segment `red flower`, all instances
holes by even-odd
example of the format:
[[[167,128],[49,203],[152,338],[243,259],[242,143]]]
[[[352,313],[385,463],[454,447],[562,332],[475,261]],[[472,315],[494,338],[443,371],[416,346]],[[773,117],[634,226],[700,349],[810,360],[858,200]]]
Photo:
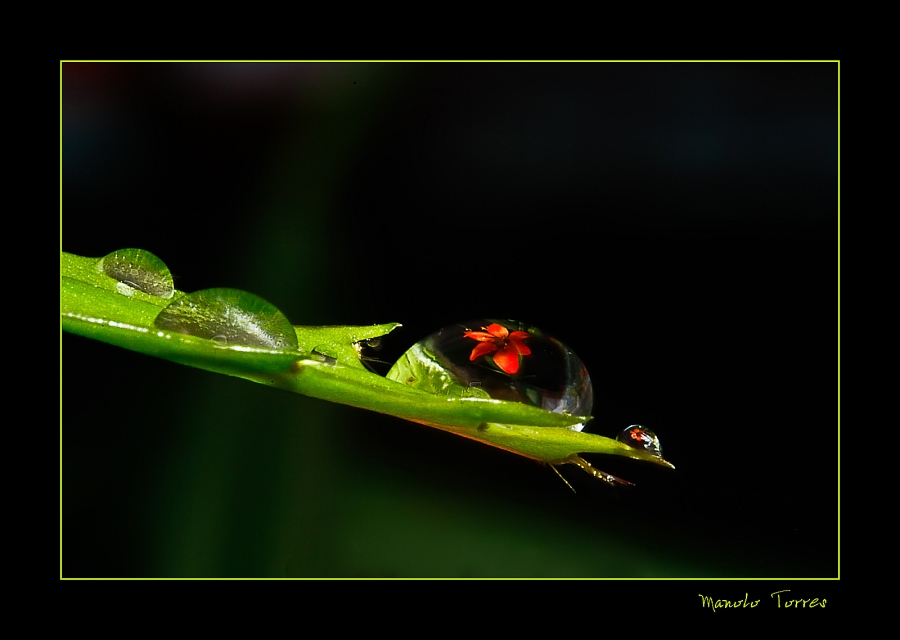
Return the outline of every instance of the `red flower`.
[[[515,331],[511,333],[501,325],[494,323],[482,328],[486,332],[466,331],[464,335],[479,342],[471,353],[469,360],[472,361],[481,356],[492,354],[494,363],[506,373],[511,375],[517,373],[520,365],[519,360],[519,355],[531,355],[531,350],[521,341],[532,336],[528,333],[523,331]]]

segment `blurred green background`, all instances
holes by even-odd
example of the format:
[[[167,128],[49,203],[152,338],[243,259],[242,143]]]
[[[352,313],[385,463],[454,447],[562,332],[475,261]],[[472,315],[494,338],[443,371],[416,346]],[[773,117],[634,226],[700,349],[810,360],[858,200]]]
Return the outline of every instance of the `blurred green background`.
[[[631,490],[613,490],[572,467],[561,470],[578,491],[574,494],[545,466],[426,427],[191,369],[66,334],[62,346],[62,547],[64,576],[551,577],[824,577],[837,575],[837,65],[832,63],[714,64],[137,64],[63,63],[63,251],[98,257],[127,246],[151,250],[167,263],[183,291],[223,286],[245,289],[272,301],[295,325],[404,323],[374,356],[389,363],[413,343],[446,324],[486,317],[516,318],[563,339],[586,362],[595,386],[593,431],[610,437],[631,423],[655,429],[675,472],[593,457],[600,468],[639,483]]]

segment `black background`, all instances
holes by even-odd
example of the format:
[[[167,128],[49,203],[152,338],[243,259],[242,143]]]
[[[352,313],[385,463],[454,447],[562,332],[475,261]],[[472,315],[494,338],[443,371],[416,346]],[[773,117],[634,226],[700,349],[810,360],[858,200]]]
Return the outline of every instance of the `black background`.
[[[63,576],[834,577],[838,574],[837,241],[837,63],[329,64],[64,64],[63,68],[62,250],[97,257],[127,246],[150,250],[166,262],[185,292],[219,285],[245,289],[274,302],[295,325],[403,323],[375,356],[388,362],[425,335],[448,323],[487,317],[520,318],[562,339],[586,362],[595,387],[593,431],[610,437],[633,422],[655,429],[676,472],[595,456],[598,467],[638,483],[634,489],[612,490],[574,468],[562,469],[578,493],[572,493],[549,469],[513,455],[394,418],[291,395],[64,334],[62,350]]]

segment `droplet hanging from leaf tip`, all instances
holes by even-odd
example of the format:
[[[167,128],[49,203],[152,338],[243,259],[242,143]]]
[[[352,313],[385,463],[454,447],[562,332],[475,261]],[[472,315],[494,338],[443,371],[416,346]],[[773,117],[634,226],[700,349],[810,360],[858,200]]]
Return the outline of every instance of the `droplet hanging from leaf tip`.
[[[98,269],[108,276],[118,281],[123,286],[117,287],[122,293],[127,293],[129,289],[141,291],[149,295],[166,299],[173,298],[175,291],[173,279],[168,268],[163,261],[151,252],[139,249],[128,248],[116,251],[109,254],[97,262]]]
[[[641,425],[631,425],[618,434],[616,439],[620,442],[639,450],[645,451],[661,459],[662,455],[661,443],[657,435],[651,430],[646,428]]]
[[[295,330],[283,313],[273,305],[260,297],[241,290],[225,288],[212,288],[188,294],[170,304],[158,314],[154,322],[157,327],[175,332],[211,340],[221,345],[239,345],[284,350],[298,350],[298,343]]]

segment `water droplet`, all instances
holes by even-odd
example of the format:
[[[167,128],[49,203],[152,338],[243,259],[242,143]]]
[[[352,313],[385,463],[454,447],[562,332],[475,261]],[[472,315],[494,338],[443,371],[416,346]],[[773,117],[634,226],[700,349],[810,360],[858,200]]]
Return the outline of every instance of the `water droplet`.
[[[236,289],[214,288],[191,293],[168,305],[154,320],[157,327],[180,333],[213,340],[219,344],[252,346],[283,350],[298,350],[298,343],[295,330],[286,317],[273,305],[256,295]]]
[[[314,348],[310,354],[310,358],[317,361],[325,363],[327,365],[335,365],[337,362],[337,358],[326,354]]]
[[[616,439],[620,442],[624,443],[636,449],[642,450],[661,458],[662,454],[660,440],[654,432],[640,425],[631,425],[618,434]]]
[[[393,366],[385,377],[432,393],[465,397],[482,397],[524,403],[554,412],[575,415],[590,415],[593,399],[592,385],[587,371],[580,358],[561,342],[534,327],[514,321],[479,320],[449,326],[439,330],[412,346]],[[575,425],[572,429],[581,430],[584,425]]]
[[[98,268],[108,276],[117,280],[120,284],[117,288],[120,292],[124,290],[121,285],[161,298],[169,299],[173,297],[175,290],[172,276],[168,268],[162,260],[148,251],[137,249],[122,249],[109,254],[98,262]]]

